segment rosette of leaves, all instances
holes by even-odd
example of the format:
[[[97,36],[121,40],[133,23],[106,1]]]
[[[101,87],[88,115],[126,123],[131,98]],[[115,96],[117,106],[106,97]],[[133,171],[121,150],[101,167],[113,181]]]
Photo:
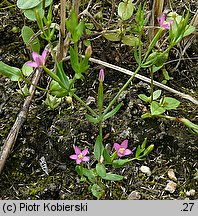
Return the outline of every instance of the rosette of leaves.
[[[35,11],[36,10],[37,10],[39,15],[42,19],[44,15],[44,8],[49,6],[52,2],[54,0],[48,0],[42,1],[44,0],[40,1],[42,0],[17,0],[17,7],[22,10],[25,16],[30,20],[34,21],[36,20]],[[44,2],[45,5],[43,5],[43,1]]]

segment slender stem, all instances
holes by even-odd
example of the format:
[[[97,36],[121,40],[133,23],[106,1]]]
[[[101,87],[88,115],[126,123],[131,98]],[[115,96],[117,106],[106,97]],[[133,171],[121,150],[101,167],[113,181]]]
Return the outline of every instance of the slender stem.
[[[138,67],[134,73],[128,80],[125,84],[119,91],[109,104],[105,110],[103,114],[103,116],[108,112],[117,99],[120,95],[128,86],[132,80],[134,78],[141,68],[141,66],[138,66]]]
[[[98,116],[96,112],[92,109],[79,97],[74,93],[71,95],[75,97],[74,98],[80,102],[87,110],[89,110],[92,115],[96,117]]]
[[[157,117],[164,118],[171,120],[177,121],[176,120],[179,118],[170,116],[162,115],[156,115]]]
[[[152,65],[150,69],[151,71],[151,88],[150,92],[151,98],[151,103],[153,100],[153,92],[154,86],[153,82],[154,80],[154,76],[152,75],[154,75],[153,71],[153,67]]]
[[[38,86],[32,83],[30,80],[23,76],[23,78],[22,79],[29,84],[40,90],[47,92],[50,92],[48,90]]]
[[[102,142],[103,133],[102,132],[102,122],[103,122],[101,117],[101,120],[99,122],[99,135]]]

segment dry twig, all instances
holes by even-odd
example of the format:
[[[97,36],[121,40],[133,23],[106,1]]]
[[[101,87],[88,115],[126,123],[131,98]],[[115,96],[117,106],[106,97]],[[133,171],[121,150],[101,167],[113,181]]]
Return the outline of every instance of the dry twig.
[[[22,107],[20,111],[14,124],[11,129],[3,146],[2,147],[0,154],[0,173],[1,173],[8,157],[15,144],[19,131],[23,124],[26,119],[29,108],[30,105],[34,95],[35,90],[35,86],[36,86],[39,80],[41,72],[37,69],[34,76],[32,80],[32,84],[29,89],[30,95],[31,96],[26,97],[26,98]]]

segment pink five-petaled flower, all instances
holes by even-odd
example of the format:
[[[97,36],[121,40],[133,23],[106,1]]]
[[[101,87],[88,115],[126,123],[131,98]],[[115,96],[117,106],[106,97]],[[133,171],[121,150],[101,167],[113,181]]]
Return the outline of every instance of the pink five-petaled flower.
[[[170,29],[171,24],[175,21],[173,20],[166,21],[166,17],[165,14],[162,14],[161,17],[158,18],[158,20],[160,27],[164,28],[165,29]]]
[[[120,146],[118,143],[114,143],[114,147],[118,156],[121,157],[125,156],[126,155],[132,154],[132,151],[129,149],[127,149],[128,145],[128,140],[124,140],[121,144]]]
[[[85,148],[81,153],[81,150],[76,146],[74,146],[74,150],[76,154],[75,155],[71,155],[70,158],[76,160],[76,164],[80,164],[81,162],[85,162],[89,161],[90,158],[85,155],[88,153],[88,148]]]
[[[43,55],[39,55],[37,52],[33,52],[32,55],[32,57],[34,61],[30,62],[32,61],[26,62],[26,66],[27,65],[31,67],[35,67],[36,68],[44,66],[45,64],[46,59],[47,55],[47,49],[44,49],[43,53],[41,54]]]

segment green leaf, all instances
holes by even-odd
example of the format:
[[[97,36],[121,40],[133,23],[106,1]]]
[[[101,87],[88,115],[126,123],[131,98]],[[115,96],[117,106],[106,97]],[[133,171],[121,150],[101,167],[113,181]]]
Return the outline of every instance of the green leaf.
[[[70,18],[66,20],[66,27],[68,31],[69,31],[72,35],[75,29],[78,25],[78,18],[74,10],[72,9],[70,14]]]
[[[140,42],[138,38],[134,36],[130,35],[132,36],[123,36],[121,41],[123,42],[121,43],[128,45],[129,46],[133,46],[133,47],[139,44],[140,44]]]
[[[96,171],[99,176],[102,177],[102,178],[106,176],[106,169],[104,165],[105,164],[101,164],[99,163],[97,164],[96,165]]]
[[[153,73],[154,73],[161,69],[164,65],[159,66],[153,65],[152,64],[152,69]]]
[[[50,70],[44,66],[43,68],[46,73],[54,80],[59,83],[59,84],[64,90],[64,85],[63,84],[57,75]]]
[[[85,27],[84,21],[82,20],[78,25],[75,30],[74,32],[76,32],[77,36],[76,37],[76,41],[75,39],[74,43],[78,41],[83,34]]]
[[[161,106],[158,102],[154,101],[152,101],[151,106],[151,115],[158,115],[162,114],[167,110]]]
[[[144,113],[141,117],[143,119],[152,117],[151,113],[149,112]]]
[[[50,110],[54,110],[61,102],[61,98],[56,98],[56,96],[53,96],[49,94],[47,94],[47,97],[44,103],[46,105],[47,105]]]
[[[130,160],[126,159],[117,159],[119,160],[114,160],[113,162],[113,166],[116,168],[120,168],[126,165]]]
[[[59,97],[57,98],[66,97],[64,96],[68,95],[68,91],[60,86],[59,83],[54,80],[52,80],[50,84],[50,93],[54,96]]]
[[[81,71],[80,66],[78,59],[78,53],[75,52],[73,48],[73,47],[70,46],[70,58],[72,69],[76,72],[74,73],[80,74]]]
[[[162,53],[158,52],[157,54],[157,58],[155,64],[155,66],[159,67],[163,66],[166,61],[167,61],[168,57],[168,53]]]
[[[58,66],[56,71],[56,75],[58,76],[60,80],[63,84],[65,88],[65,89],[69,86],[70,82],[69,83],[69,78],[65,73],[63,67],[63,63],[64,62],[60,61],[57,66]]]
[[[91,122],[95,124],[97,124],[99,121],[99,119],[92,116],[88,114],[86,114],[85,117]]]
[[[157,100],[160,96],[162,91],[161,90],[157,90],[153,92],[153,100]]]
[[[18,93],[25,97],[30,95],[29,89],[28,88],[26,83],[24,86],[24,87],[16,91],[18,92]]]
[[[141,149],[145,149],[147,142],[147,137],[146,137],[143,142],[141,146]]]
[[[82,176],[83,175],[83,171],[82,166],[78,165],[76,165],[75,169],[79,176]]]
[[[138,97],[145,102],[150,102],[150,98],[148,97],[144,94],[139,94]]]
[[[24,76],[30,76],[33,72],[34,71],[33,68],[25,64],[22,66],[22,72]]]
[[[17,7],[21,9],[28,9],[33,8],[40,4],[40,0],[17,0]]]
[[[107,33],[102,35],[108,40],[116,42],[116,41],[120,41],[121,40],[121,36],[120,33]]]
[[[163,101],[163,105],[164,109],[168,110],[175,109],[180,105],[180,102],[174,98],[170,97],[165,97]]]
[[[103,154],[103,155],[105,163],[110,164],[112,163],[110,155],[107,149],[105,148],[104,147]]]
[[[144,152],[145,148],[146,147],[144,147],[140,145],[139,145],[136,150],[135,157],[138,158],[140,154]],[[143,145],[143,144],[142,143],[142,145]]]
[[[122,20],[126,20],[128,19],[133,15],[134,5],[132,2],[132,0],[127,0],[129,1],[121,2],[119,3],[118,8],[118,14],[121,18]]]
[[[29,41],[31,37],[35,34],[33,30],[29,27],[27,26],[23,26],[22,31],[21,29],[22,38],[24,42],[27,46],[29,45],[31,49],[31,50],[36,52],[39,53],[40,51],[40,43],[38,38],[36,38],[29,44]]]
[[[100,156],[102,155],[104,147],[102,143],[102,138],[98,135],[96,139],[96,141],[94,147],[94,154],[97,160],[99,161],[100,160]]]
[[[134,55],[135,59],[139,66],[141,63],[141,57],[139,52],[138,54],[137,48],[137,44],[135,44],[134,49]]]
[[[143,68],[153,66],[151,65],[155,64],[156,61],[158,56],[158,52],[154,52],[152,53],[147,57],[146,61],[142,66]]]
[[[164,68],[163,70],[162,68],[163,75],[165,79],[166,80],[170,80],[170,77],[167,70]]]
[[[98,199],[100,199],[104,193],[105,191],[97,184],[93,184],[91,187],[91,191],[93,195],[94,196]]]
[[[10,80],[15,81],[20,81],[22,77],[22,74],[20,69],[15,67],[10,66],[6,64],[1,61],[0,62],[0,74],[1,74],[9,78]]]
[[[191,25],[187,25],[186,29],[184,33],[183,37],[185,37],[191,34],[196,31],[196,28],[195,27]]]
[[[105,120],[111,117],[117,113],[123,104],[123,102],[120,103],[111,111],[104,116],[103,120]]]
[[[96,184],[96,178],[94,174],[93,170],[89,170],[85,168],[83,168],[83,172],[82,170],[84,176],[86,176],[90,182],[94,184],[95,182]]]
[[[103,179],[113,181],[119,181],[123,179],[123,176],[115,174],[108,173],[107,172],[105,177],[103,177]]]
[[[41,18],[45,17],[44,16],[44,11],[42,7],[42,4],[37,5],[36,7],[29,9],[23,10],[24,14],[29,20],[34,21],[36,20],[35,10],[37,10],[38,13]]]

